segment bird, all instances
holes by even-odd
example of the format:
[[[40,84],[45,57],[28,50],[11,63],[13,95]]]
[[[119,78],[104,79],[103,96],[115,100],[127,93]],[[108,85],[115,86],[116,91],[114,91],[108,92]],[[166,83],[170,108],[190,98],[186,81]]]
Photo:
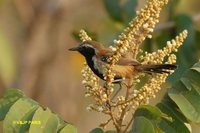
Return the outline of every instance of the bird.
[[[143,64],[139,62],[135,59],[130,56],[130,54],[123,54],[121,57],[114,66],[112,70],[114,74],[115,73],[114,81],[112,81],[117,83],[122,81],[125,79],[132,79],[139,73],[146,73],[150,74],[157,73],[161,74],[170,72],[167,70],[175,70],[177,67],[177,65],[169,64]],[[97,75],[100,79],[105,80],[104,75],[105,77],[105,66],[110,64],[110,60],[108,59],[115,53],[112,49],[104,47],[105,46],[100,43],[96,41],[88,40],[81,43],[76,47],[71,48],[68,50],[73,51],[77,51],[82,55],[85,57],[87,64],[93,72],[93,73]]]

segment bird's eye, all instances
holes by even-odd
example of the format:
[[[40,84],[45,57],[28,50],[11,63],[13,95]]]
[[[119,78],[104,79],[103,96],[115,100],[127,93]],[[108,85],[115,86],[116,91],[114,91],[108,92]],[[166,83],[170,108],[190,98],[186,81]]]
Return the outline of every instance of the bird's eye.
[[[102,56],[101,59],[101,61],[106,62],[108,61],[108,57],[106,56]]]

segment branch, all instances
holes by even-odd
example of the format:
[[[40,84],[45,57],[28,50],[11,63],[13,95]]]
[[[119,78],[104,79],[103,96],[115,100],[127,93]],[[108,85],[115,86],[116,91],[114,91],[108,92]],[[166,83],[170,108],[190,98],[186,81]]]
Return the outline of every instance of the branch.
[[[133,83],[131,82],[129,83],[127,84],[129,85],[126,85],[127,90],[126,93],[125,101],[129,101],[128,100],[130,96],[132,91],[131,90],[133,86]],[[123,122],[123,119],[126,113],[128,105],[126,105],[125,108],[123,108],[121,115],[118,121],[120,126],[122,126]]]
[[[160,30],[164,30],[169,29],[176,27],[175,22],[173,21],[169,22],[167,22],[162,24],[158,24],[155,28],[156,31]],[[193,16],[192,19],[194,23],[196,23],[200,21],[200,14],[197,14]]]
[[[124,131],[124,133],[127,131],[134,119],[134,114],[132,114],[132,116],[126,127]]]

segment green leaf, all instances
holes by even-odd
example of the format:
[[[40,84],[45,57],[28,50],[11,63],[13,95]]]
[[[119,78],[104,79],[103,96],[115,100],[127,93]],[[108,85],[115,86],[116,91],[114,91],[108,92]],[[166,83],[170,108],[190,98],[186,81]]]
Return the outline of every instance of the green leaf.
[[[200,86],[200,72],[199,70],[200,66],[200,62],[198,62],[188,71],[184,74],[184,76],[181,80],[181,81],[176,83],[168,93],[169,97],[175,102],[181,111],[187,118],[193,122],[198,123],[200,123],[200,94],[199,90]]]
[[[161,130],[161,129],[156,127],[155,129],[154,127],[155,133],[165,133],[165,132]]]
[[[176,119],[182,123],[188,123],[188,121],[186,117],[182,114],[178,108],[178,106],[172,101],[168,95],[168,93],[161,102],[156,105],[162,112],[166,114],[172,118],[173,119],[169,121],[174,122],[175,119],[176,121]]]
[[[120,4],[120,0],[104,0],[104,4],[107,11],[110,16],[113,20],[121,22],[122,20],[121,9]]]
[[[77,129],[72,125],[68,124],[59,132],[62,133],[78,133]]]
[[[184,92],[179,90],[179,88],[173,88],[168,94],[170,97],[177,105],[186,117],[192,121],[198,123],[200,123],[200,97],[199,92],[197,92],[193,87],[191,91]]]
[[[171,121],[167,121],[166,119],[162,119],[160,123],[159,122],[159,127],[166,133],[171,133],[173,131],[175,133],[190,133],[190,132],[186,126],[185,125],[183,120],[181,120],[185,117],[184,116],[179,114],[181,113],[176,110],[177,108],[172,105],[173,104],[165,103],[162,102],[157,105],[157,106],[161,109],[163,113],[167,114],[167,115],[172,117],[174,119]]]
[[[183,77],[183,78],[180,79],[180,81],[190,92],[192,90],[192,86],[189,80],[188,79]]]
[[[135,113],[136,118],[137,117],[143,117],[147,119],[153,125],[154,129],[155,132],[160,133],[190,133],[189,121],[190,119],[190,122],[200,123],[200,70],[200,61],[194,65],[191,69],[189,69],[177,83],[175,83],[165,96],[161,102],[157,104],[158,109],[152,106],[142,106],[138,108]],[[147,125],[140,124],[144,127]],[[165,114],[167,115],[162,115]]]
[[[46,109],[41,108],[43,107],[39,107],[38,103],[29,98],[26,97],[20,90],[16,89],[8,89],[0,100],[0,115],[3,121],[3,131],[7,133],[25,133],[29,128],[29,133],[36,133],[34,132],[41,133],[53,133],[57,132],[64,133],[77,133],[77,129],[74,126],[67,123],[56,114],[52,113],[48,108]]]
[[[200,91],[200,76],[199,72],[193,69],[193,68],[188,71],[187,72],[184,76],[183,78],[187,79],[193,87],[196,87],[194,88]],[[188,88],[187,85],[186,87]],[[186,84],[185,82],[184,84]]]
[[[146,118],[142,116],[138,116],[140,117],[137,117],[134,119],[134,123],[133,124],[131,133],[154,133],[154,127],[150,120],[149,120]]]
[[[143,105],[141,106],[136,110],[135,115],[136,116],[144,116],[144,117],[149,119],[150,120],[160,120],[161,119],[163,115],[159,108],[155,107],[156,106],[147,105]]]
[[[199,123],[200,121],[200,70],[200,62],[197,62],[192,68],[187,71],[179,81],[175,83],[165,96],[161,102],[157,104],[161,111],[166,114],[172,118],[173,118],[173,121],[167,121],[166,119],[162,119],[158,125],[158,127],[164,131],[166,133],[189,133],[191,132],[188,127],[187,125],[189,125],[188,119],[192,122]]]
[[[137,110],[136,109],[135,116],[139,117],[137,116],[142,116],[148,119],[152,124],[156,133],[163,133],[163,131],[156,125],[159,125],[161,121],[161,120],[172,121],[170,117],[163,113],[161,111],[158,107],[149,105],[142,105],[144,106],[140,106]]]
[[[57,115],[59,122],[57,129],[57,132],[60,132],[68,123],[64,121],[61,117]]]
[[[96,128],[91,131],[89,132],[92,133],[104,133],[104,131],[100,128]]]
[[[20,90],[16,89],[10,89],[6,90],[6,91],[3,97],[3,98],[0,99],[0,120],[3,120],[5,117],[11,106],[20,98],[24,96],[22,92]]]
[[[21,98],[17,101],[16,101],[10,109],[6,116],[4,120],[3,127],[3,131],[7,133],[20,132],[25,132],[29,127],[29,123],[27,122],[31,121],[32,117],[34,113],[38,107],[38,104],[34,101],[30,99],[26,98]]]
[[[48,108],[44,110],[43,108],[39,107],[35,113],[32,120],[33,122],[36,121],[40,123],[41,124],[31,124],[30,126],[29,133],[36,133],[34,132],[41,133],[46,132],[50,133],[54,133],[58,130],[57,129],[59,122],[59,118],[48,109]]]

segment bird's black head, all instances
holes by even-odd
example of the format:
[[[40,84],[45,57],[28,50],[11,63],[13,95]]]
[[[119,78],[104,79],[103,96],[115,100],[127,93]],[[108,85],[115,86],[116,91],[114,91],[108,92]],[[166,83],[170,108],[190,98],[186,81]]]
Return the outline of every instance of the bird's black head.
[[[84,57],[85,55],[85,58],[91,58],[98,53],[96,52],[98,51],[96,45],[98,44],[93,44],[98,42],[90,41],[86,41],[82,43],[78,46],[73,48],[68,49],[71,51],[76,51],[80,52]]]

